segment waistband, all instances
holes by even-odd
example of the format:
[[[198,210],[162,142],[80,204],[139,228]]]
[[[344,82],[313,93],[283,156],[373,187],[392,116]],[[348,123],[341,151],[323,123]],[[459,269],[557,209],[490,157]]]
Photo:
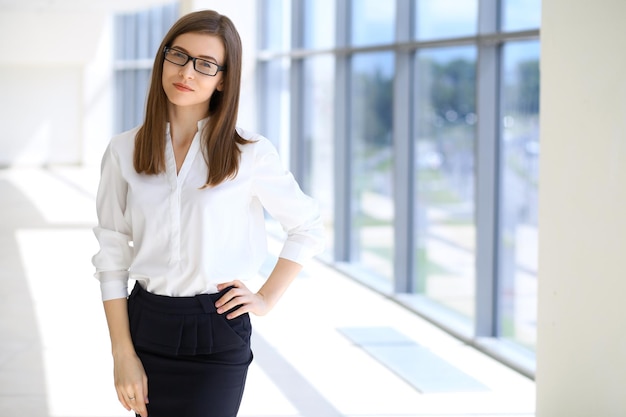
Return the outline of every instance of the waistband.
[[[216,313],[215,302],[229,290],[234,287],[228,287],[218,293],[210,294],[200,294],[195,296],[185,297],[173,297],[154,294],[146,291],[137,281],[129,297],[135,302],[139,302],[145,307],[158,311],[167,312],[175,314],[189,314]]]

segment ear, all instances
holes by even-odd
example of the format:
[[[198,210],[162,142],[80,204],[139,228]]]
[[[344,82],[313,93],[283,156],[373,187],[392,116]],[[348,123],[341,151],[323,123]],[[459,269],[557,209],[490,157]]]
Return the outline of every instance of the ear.
[[[216,85],[216,90],[220,92],[222,92],[224,87],[224,81],[222,77],[219,82],[217,86]]]

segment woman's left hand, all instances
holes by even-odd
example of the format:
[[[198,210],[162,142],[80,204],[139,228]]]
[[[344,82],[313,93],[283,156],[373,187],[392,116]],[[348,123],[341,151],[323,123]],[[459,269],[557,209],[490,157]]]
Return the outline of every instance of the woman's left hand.
[[[228,311],[227,319],[233,319],[243,314],[250,312],[259,316],[267,314],[276,304],[292,281],[293,281],[302,268],[301,264],[279,257],[277,262],[270,275],[257,293],[251,292],[241,281],[237,280],[223,283],[218,285],[217,289],[221,291],[229,287],[233,287],[226,292],[215,304],[218,313],[222,314]],[[229,311],[237,306],[241,306],[234,311],[230,312]]]
[[[238,280],[222,283],[217,286],[217,290],[221,291],[229,287],[233,287],[216,301],[215,306],[219,314],[225,313],[238,306],[236,310],[229,313],[226,317],[228,319],[233,319],[245,313],[252,313],[258,316],[267,314],[271,308],[266,301],[261,293],[254,293],[247,288],[245,284]]]

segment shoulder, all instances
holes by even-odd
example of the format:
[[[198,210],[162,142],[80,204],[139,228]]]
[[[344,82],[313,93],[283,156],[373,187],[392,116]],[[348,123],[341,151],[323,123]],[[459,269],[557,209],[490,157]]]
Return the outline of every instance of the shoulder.
[[[278,154],[277,150],[272,142],[261,134],[237,127],[237,133],[244,139],[249,142],[239,146],[242,156],[252,157],[255,159],[261,158],[269,154]]]
[[[107,155],[116,159],[116,160],[123,161],[132,160],[134,151],[135,137],[141,126],[138,126],[134,128],[118,134],[112,137],[110,141],[104,156],[106,159]]]
[[[134,146],[135,137],[141,126],[138,126],[124,132],[118,134],[113,137],[110,142],[110,146],[115,149],[119,149],[119,150],[130,147],[131,151]]]

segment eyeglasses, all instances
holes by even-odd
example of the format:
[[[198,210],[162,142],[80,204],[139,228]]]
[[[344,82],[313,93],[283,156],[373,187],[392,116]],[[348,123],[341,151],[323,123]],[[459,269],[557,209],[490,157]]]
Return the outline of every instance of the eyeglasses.
[[[193,61],[193,66],[196,71],[202,74],[210,76],[215,76],[220,71],[224,71],[227,67],[196,57],[192,57],[185,53],[169,47],[164,47],[164,56],[167,61],[179,66],[185,66],[189,61]]]

